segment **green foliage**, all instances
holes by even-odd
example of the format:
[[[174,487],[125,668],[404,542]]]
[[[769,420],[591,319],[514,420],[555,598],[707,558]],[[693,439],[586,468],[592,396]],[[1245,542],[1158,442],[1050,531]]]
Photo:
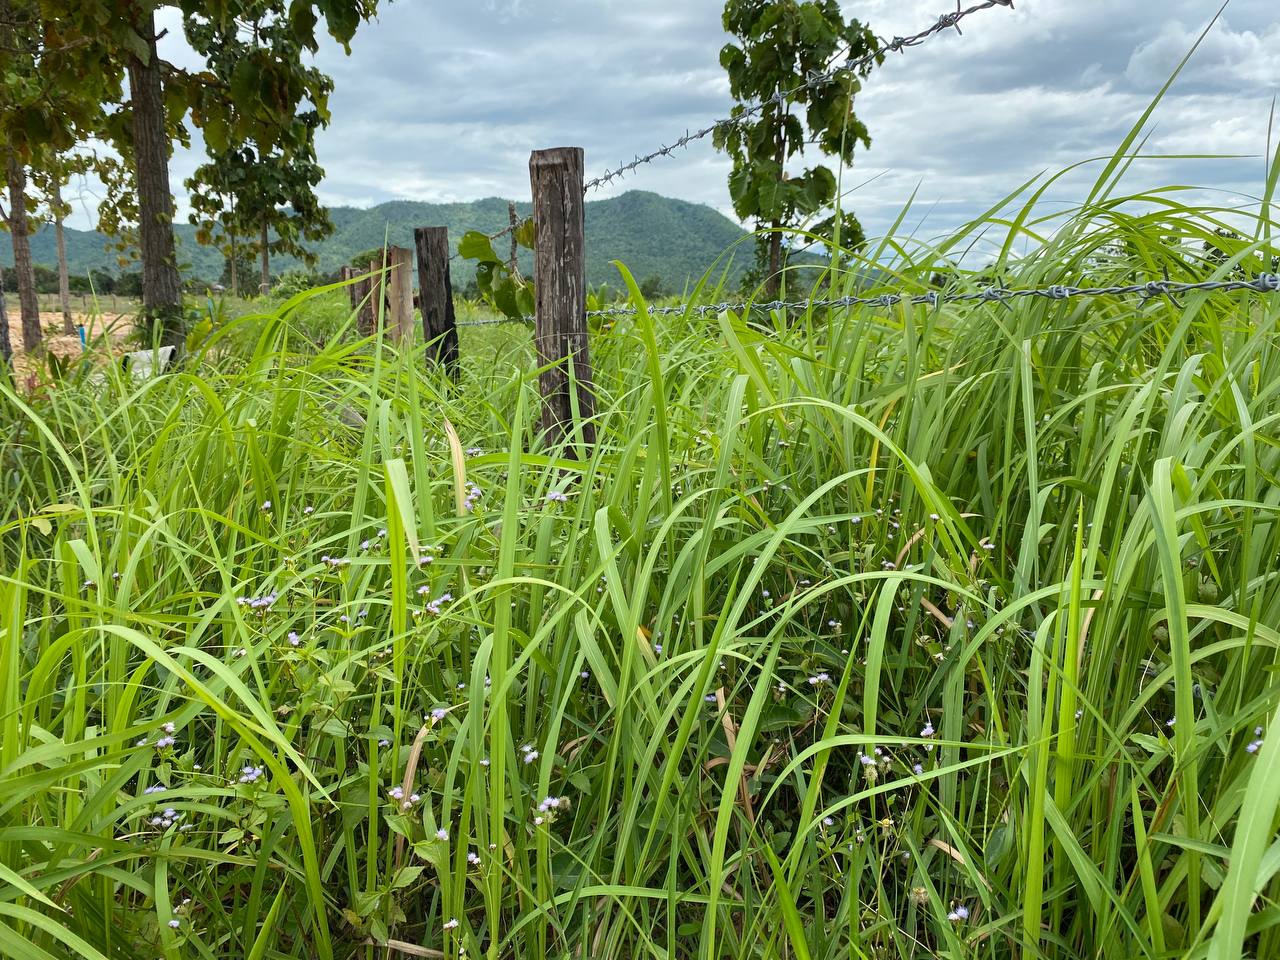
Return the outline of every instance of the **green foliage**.
[[[328,123],[327,100],[333,81],[317,68],[301,63],[303,49],[287,19],[269,5],[261,5],[252,10],[252,19],[193,21],[187,25],[188,40],[207,58],[209,71],[231,91],[229,110],[215,109],[207,113],[204,135],[210,159],[186,181],[198,242],[215,245],[227,256],[238,255],[237,238],[252,238],[259,259],[287,255],[313,267],[316,259],[309,245],[331,235],[334,227],[314,191],[325,175],[315,156],[315,132]],[[278,111],[291,98],[283,91],[303,89],[305,100],[294,103],[295,113],[286,119]],[[280,63],[292,63],[293,76],[280,76]],[[274,109],[264,107],[264,99],[280,101]]]
[[[481,298],[503,315],[515,320],[531,316],[535,311],[534,288],[532,281],[523,276],[517,263],[505,260],[494,251],[491,237],[477,231],[470,231],[462,237],[458,245],[458,256],[476,263],[476,282]],[[517,245],[532,250],[536,239],[532,218],[521,220],[513,235]]]
[[[628,960],[641,957],[1129,960],[1280,955],[1277,875],[1280,543],[1275,477],[1280,473],[1280,300],[1241,292],[1148,300],[1106,298],[802,310],[792,316],[627,316],[592,340],[599,442],[582,461],[538,446],[538,363],[519,325],[464,329],[458,383],[386,343],[354,342],[345,291],[328,291],[218,323],[178,373],[138,384],[112,363],[69,367],[34,395],[0,388],[0,950],[18,957],[364,958],[370,954]],[[1096,198],[1064,216],[1016,196],[937,246],[900,244],[886,291],[927,291],[935,274],[966,291],[997,277],[1014,288],[1253,274],[1277,255],[1266,216],[1245,231],[1237,210],[1185,207],[1182,189]],[[1221,264],[1198,254],[1230,218],[1247,242]],[[980,270],[953,261],[980,238],[998,255]],[[1048,239],[1033,257],[1016,258],[1029,224]],[[858,290],[866,268],[831,277],[833,292]]]
[[[285,300],[305,292],[318,285],[320,280],[315,274],[302,270],[291,270],[282,274],[272,290],[272,294],[277,298]]]
[[[4,0],[0,5],[0,48],[5,54],[0,66],[0,144],[17,155],[22,164],[39,170],[48,168],[62,155],[100,128],[102,121],[102,104],[119,96],[119,80],[97,74],[75,75],[86,63],[81,45],[69,43],[59,23],[49,18],[40,0]]]
[[[828,84],[800,88],[815,74],[827,72],[835,61],[861,59],[877,48],[873,32],[856,19],[844,20],[838,0],[726,0],[723,16],[724,29],[737,40],[721,49],[720,61],[727,73],[732,94],[739,102],[730,116],[740,119],[715,131],[714,143],[733,159],[728,189],[738,217],[775,231],[760,238],[756,275],[776,291],[785,264],[782,230],[793,228],[837,202],[837,178],[828,167],[815,164],[797,175],[787,167],[810,146],[848,166],[858,143],[870,147],[870,134],[854,112],[854,99],[871,67],[869,63]],[[862,243],[862,230],[854,216],[832,214],[812,230],[837,244],[855,249]],[[765,108],[748,120],[747,107],[767,100]]]

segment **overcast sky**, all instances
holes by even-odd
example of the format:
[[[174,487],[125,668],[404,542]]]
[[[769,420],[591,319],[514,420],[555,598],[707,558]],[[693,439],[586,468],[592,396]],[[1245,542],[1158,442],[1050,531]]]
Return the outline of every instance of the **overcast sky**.
[[[727,39],[720,25],[721,0],[384,0],[379,19],[359,29],[349,57],[329,42],[317,59],[335,79],[331,126],[320,134],[318,155],[328,174],[320,193],[326,203],[369,206],[391,199],[452,201],[494,196],[528,199],[527,158],[531,148],[566,145],[585,146],[589,177],[725,114],[731,103],[717,54]],[[961,37],[950,31],[888,60],[870,78],[855,105],[874,141],[844,174],[844,185],[870,236],[885,232],[914,190],[917,199],[906,228],[937,236],[972,216],[1031,176],[1111,153],[1220,7],[1220,0],[1017,0],[1017,10],[991,9],[966,19]],[[1236,203],[1261,192],[1272,99],[1280,88],[1280,23],[1274,0],[1233,0],[1152,120],[1148,154],[1244,154],[1243,159],[1151,160],[1136,168],[1131,185],[1192,184],[1220,191],[1220,202]],[[659,160],[593,197],[639,188],[708,204],[730,214],[726,160],[703,141],[669,159]],[[850,0],[843,7],[885,37],[915,33],[947,9],[948,0]],[[1050,200],[1077,200],[1097,173],[1096,164],[1056,186]],[[174,189],[202,159],[198,137],[193,151],[180,151],[173,161]],[[189,65],[175,18],[163,54]]]

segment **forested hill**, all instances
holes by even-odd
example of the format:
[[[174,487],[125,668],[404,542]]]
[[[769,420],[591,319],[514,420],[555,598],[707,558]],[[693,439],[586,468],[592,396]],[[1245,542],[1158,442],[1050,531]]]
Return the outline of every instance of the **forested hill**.
[[[734,246],[745,234],[737,224],[710,207],[640,191],[633,191],[611,198],[586,203],[588,275],[591,284],[619,284],[619,276],[611,261],[621,260],[639,281],[655,275],[677,290],[713,266],[726,251],[733,250],[732,277],[735,281],[753,260],[750,242]],[[469,229],[493,234],[508,223],[507,200],[491,198],[466,203],[438,204],[407,201],[392,201],[369,209],[336,206],[330,210],[336,233],[315,248],[320,259],[319,270],[330,273],[359,253],[381,245],[385,237],[397,245],[412,247],[412,231],[417,226],[446,225],[454,244]],[[93,268],[119,272],[116,254],[108,250],[106,238],[96,232],[67,230],[68,255],[71,272],[83,275]],[[194,226],[177,223],[179,257],[188,273],[213,282],[222,274],[223,260],[216,250],[196,244]],[[45,226],[31,239],[35,263],[51,266],[56,264],[54,231]],[[454,261],[455,283],[462,284],[471,278],[471,267],[464,261]],[[12,252],[7,236],[0,244],[0,263],[12,265]],[[272,263],[273,274],[298,265],[284,257]],[[522,251],[525,269],[532,267],[528,251]],[[505,240],[498,242],[498,254],[506,256]],[[529,213],[528,203],[517,206],[521,216]]]

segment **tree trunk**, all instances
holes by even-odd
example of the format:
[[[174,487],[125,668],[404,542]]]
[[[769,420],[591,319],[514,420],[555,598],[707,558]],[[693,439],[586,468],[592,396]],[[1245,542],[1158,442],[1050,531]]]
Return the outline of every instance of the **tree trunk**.
[[[781,273],[781,243],[780,222],[775,220],[772,225],[772,232],[769,239],[770,245],[770,255],[769,274],[767,286],[768,299],[777,299],[780,292],[782,278]]]
[[[42,335],[39,316],[39,306],[29,242],[25,192],[26,186],[26,175],[14,152],[9,150],[7,160],[7,175],[10,206],[8,223],[12,239],[17,287],[19,295],[24,350],[30,354],[38,353],[42,348]]]
[[[771,224],[772,231],[769,238],[769,274],[766,286],[768,298],[772,300],[778,299],[781,287],[782,277],[781,273],[782,265],[781,247],[782,237],[780,230],[782,225],[780,220],[776,219]],[[786,179],[785,169],[786,151],[785,124],[786,111],[779,111],[778,127],[779,133],[775,155],[779,173],[779,182]]]
[[[238,253],[235,235],[233,231],[230,235],[231,262],[230,260],[230,276],[231,294],[233,298],[238,298],[239,294],[238,289],[238,265],[237,261]]]
[[[60,308],[63,316],[63,330],[65,334],[75,335],[76,328],[72,318],[70,303],[69,272],[66,250],[64,220],[61,210],[61,185],[55,181],[53,187],[53,203],[55,210],[55,229],[58,264]]]
[[[264,295],[270,291],[269,246],[269,234],[268,223],[265,217],[262,223],[260,240],[261,248],[261,268],[260,293]]]
[[[12,347],[9,336],[9,330],[6,305],[4,294],[4,270],[0,267],[0,375],[6,374],[12,359]]]
[[[174,205],[168,168],[170,144],[166,128],[162,74],[155,41],[154,17],[149,12],[135,28],[148,44],[149,54],[146,62],[131,54],[128,63],[128,76],[131,95],[133,146],[139,216],[139,234],[143,279],[143,315],[160,334],[162,344],[180,346],[182,342],[182,294],[173,229]]]

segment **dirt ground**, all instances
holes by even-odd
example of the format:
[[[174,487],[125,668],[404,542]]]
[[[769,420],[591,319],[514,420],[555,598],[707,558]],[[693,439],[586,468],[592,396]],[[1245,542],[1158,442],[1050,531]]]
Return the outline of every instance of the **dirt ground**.
[[[72,312],[74,323],[86,325],[86,334],[91,344],[97,338],[107,338],[112,354],[118,356],[126,351],[125,339],[132,330],[132,316],[128,314],[98,314],[88,315]],[[62,333],[62,316],[60,312],[42,312],[40,316],[45,349],[60,357],[75,357],[82,352],[78,334],[69,335]],[[44,365],[27,356],[23,348],[21,321],[13,305],[7,303],[10,342],[14,351],[14,368],[20,379],[25,380],[34,374],[38,379]]]

